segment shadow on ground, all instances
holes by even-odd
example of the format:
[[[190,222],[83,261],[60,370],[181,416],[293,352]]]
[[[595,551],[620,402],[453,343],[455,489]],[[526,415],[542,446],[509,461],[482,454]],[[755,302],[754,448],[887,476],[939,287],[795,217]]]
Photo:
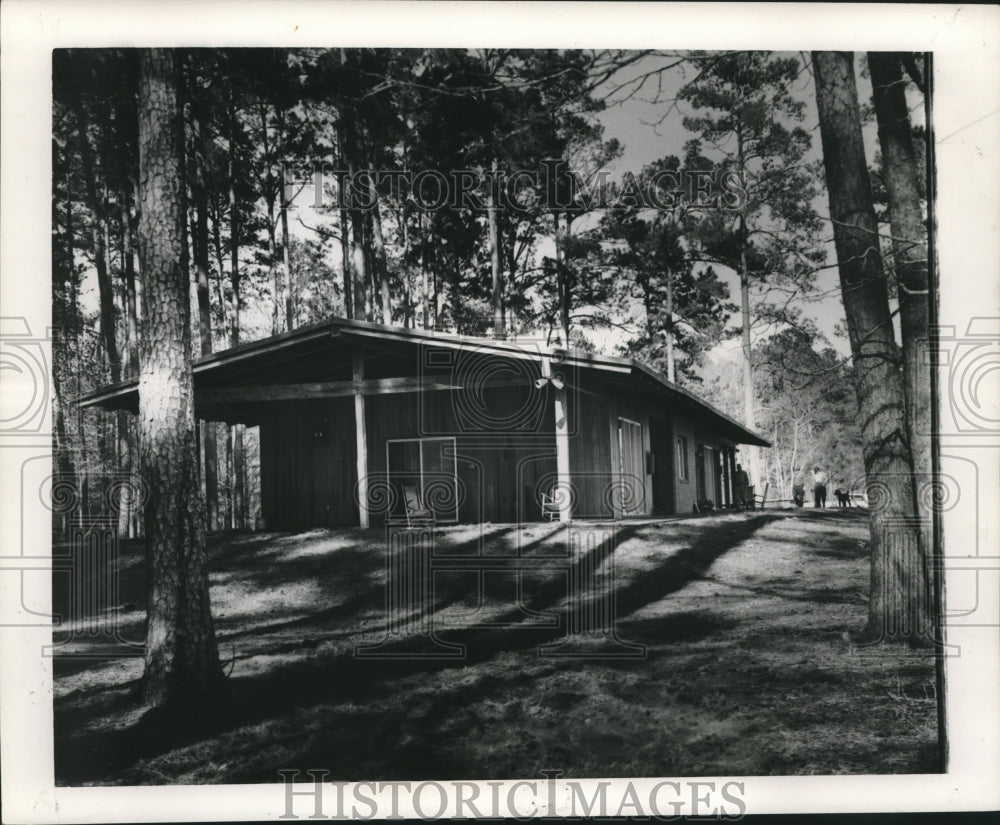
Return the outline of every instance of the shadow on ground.
[[[603,526],[605,540],[574,556],[567,569],[535,577],[522,589],[523,605],[486,611],[466,627],[439,629],[435,638],[445,646],[464,646],[464,656],[453,659],[411,658],[435,649],[427,636],[406,637],[383,646],[384,659],[357,659],[354,644],[377,637],[383,616],[386,563],[377,531],[321,531],[314,534],[228,537],[213,543],[213,603],[225,606],[218,628],[221,651],[237,650],[229,701],[181,724],[174,718],[142,711],[133,697],[138,663],[111,669],[103,682],[94,667],[68,658],[56,660],[55,760],[57,784],[199,782],[274,782],[279,768],[325,768],[341,779],[408,779],[523,776],[554,765],[573,775],[694,775],[698,770],[735,773],[780,772],[795,761],[786,747],[765,757],[742,751],[723,757],[715,737],[757,727],[771,710],[783,721],[777,729],[817,734],[760,698],[767,683],[812,690],[841,690],[844,681],[826,664],[804,660],[777,678],[778,670],[734,682],[733,674],[758,667],[741,644],[749,629],[742,615],[721,608],[740,592],[775,603],[779,614],[799,597],[815,607],[853,608],[844,588],[820,587],[796,598],[779,571],[752,584],[717,574],[716,564],[737,549],[751,560],[746,544],[787,513],[765,513],[659,524],[625,522]],[[615,558],[614,596],[619,632],[628,643],[647,646],[642,657],[611,659],[540,657],[540,647],[567,637],[567,583],[610,554]],[[833,566],[853,559],[854,536],[845,538],[834,524],[858,524],[854,515],[811,513],[800,519],[806,530],[795,552]],[[557,527],[520,546],[521,555],[551,559],[562,532]],[[444,612],[466,603],[460,587],[443,587],[434,600],[434,611]],[[483,546],[483,536],[446,541],[450,555],[475,555]],[[515,527],[493,527],[485,535],[486,546],[509,540]],[[138,592],[141,576],[127,583],[125,599]],[[862,753],[844,757],[870,771]],[[777,548],[792,538],[777,534],[767,539]],[[557,624],[539,627],[538,616],[555,616]],[[706,730],[699,718],[721,714]],[[707,606],[700,589],[713,589]]]

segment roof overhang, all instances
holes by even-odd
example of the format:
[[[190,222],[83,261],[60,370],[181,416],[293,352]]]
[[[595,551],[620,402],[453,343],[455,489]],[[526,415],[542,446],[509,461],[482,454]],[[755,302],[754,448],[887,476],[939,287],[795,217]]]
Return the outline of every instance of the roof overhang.
[[[420,346],[538,364],[542,375],[559,365],[585,372],[624,389],[661,396],[702,424],[712,424],[724,437],[736,443],[769,447],[769,441],[637,360],[550,347],[533,340],[500,340],[465,337],[431,331],[407,329],[338,318],[203,356],[193,362],[196,414],[208,420],[253,424],[259,421],[262,401],[312,397],[428,390],[457,389],[461,385],[438,379],[403,376],[355,381],[352,372],[353,355],[360,350],[416,358]],[[80,407],[139,412],[139,382],[134,380],[100,388],[77,399]]]

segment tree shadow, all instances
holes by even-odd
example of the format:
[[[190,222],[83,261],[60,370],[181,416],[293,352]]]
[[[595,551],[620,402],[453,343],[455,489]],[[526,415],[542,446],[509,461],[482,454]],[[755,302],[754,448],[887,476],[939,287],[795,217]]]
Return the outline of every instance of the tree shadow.
[[[519,653],[566,637],[566,620],[563,608],[567,595],[566,577],[578,576],[647,526],[622,524],[607,529],[605,540],[574,559],[562,576],[551,576],[532,591],[528,605],[532,610],[557,612],[559,624],[549,627],[516,627],[524,618],[523,610],[512,608],[498,617],[509,626],[448,629],[436,634],[442,642],[465,645],[465,656],[454,660],[414,659],[413,638],[386,647],[387,659],[358,659],[351,650],[321,650],[323,639],[296,640],[262,651],[272,661],[269,671],[230,678],[231,698],[224,706],[189,713],[180,719],[157,713],[141,713],[135,696],[117,685],[94,691],[87,704],[64,710],[56,706],[56,775],[60,785],[119,780],[136,763],[243,728],[261,725],[295,712],[322,715],[324,707],[337,706],[339,721],[348,726],[371,727],[371,714],[363,709],[379,706],[387,718],[379,723],[416,724],[398,685],[416,675],[460,670],[467,674],[481,664],[494,665],[504,654]],[[619,619],[675,592],[706,573],[712,563],[764,525],[783,516],[762,514],[739,521],[708,525],[690,545],[671,553],[652,569],[615,588]],[[347,623],[360,612],[383,603],[384,586],[369,578],[345,601],[296,620],[278,621],[252,631],[220,634],[220,646],[242,635],[266,636],[280,631],[316,629]],[[728,625],[705,614],[689,613],[657,619],[627,620],[622,623],[642,641],[654,644],[699,640]],[[503,680],[449,688],[418,720],[422,728],[432,729],[463,701],[536,677],[526,672],[504,673]],[[414,778],[416,768],[427,765],[426,745],[386,754],[385,776]],[[135,722],[89,727],[99,716],[135,713]],[[368,733],[353,729],[336,732],[335,742],[363,741]],[[522,547],[522,555],[543,550],[558,530]],[[317,574],[312,562],[294,565],[303,576]],[[460,598],[453,593],[435,605],[436,611]],[[614,667],[633,668],[642,660],[617,662]],[[560,662],[563,668],[584,667],[584,661]],[[478,536],[464,547],[471,553],[480,545]],[[272,581],[264,572],[257,580],[263,587]],[[255,781],[275,781],[273,770]],[[430,776],[445,768],[439,761]],[[418,648],[430,640],[418,637]]]

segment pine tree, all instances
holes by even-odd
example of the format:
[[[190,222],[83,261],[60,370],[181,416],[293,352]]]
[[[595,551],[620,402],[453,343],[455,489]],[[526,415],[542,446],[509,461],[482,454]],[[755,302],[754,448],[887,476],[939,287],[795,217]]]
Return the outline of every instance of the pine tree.
[[[151,49],[140,53],[139,114],[139,248],[145,298],[139,380],[141,473],[150,491],[145,513],[148,604],[144,683],[145,701],[154,706],[186,704],[217,695],[224,683],[217,650],[209,598],[204,501],[198,481],[197,440],[194,413],[188,267],[185,228],[183,161],[183,125],[178,98],[178,68],[171,50]]]

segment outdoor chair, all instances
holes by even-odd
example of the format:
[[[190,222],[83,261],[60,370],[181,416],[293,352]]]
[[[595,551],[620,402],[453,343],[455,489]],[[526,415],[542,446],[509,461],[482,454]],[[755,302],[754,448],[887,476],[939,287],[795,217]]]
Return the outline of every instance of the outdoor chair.
[[[416,487],[411,485],[403,485],[403,492],[404,505],[408,527],[429,526],[435,526],[435,517],[433,511],[425,507]]]
[[[556,489],[554,484],[547,493],[543,491],[541,494],[541,510],[542,518],[552,522],[560,516],[559,506],[556,500]]]
[[[764,489],[762,494],[759,498],[754,495],[752,499],[752,509],[757,510],[762,510],[765,505],[769,488],[769,482],[765,484]]]

